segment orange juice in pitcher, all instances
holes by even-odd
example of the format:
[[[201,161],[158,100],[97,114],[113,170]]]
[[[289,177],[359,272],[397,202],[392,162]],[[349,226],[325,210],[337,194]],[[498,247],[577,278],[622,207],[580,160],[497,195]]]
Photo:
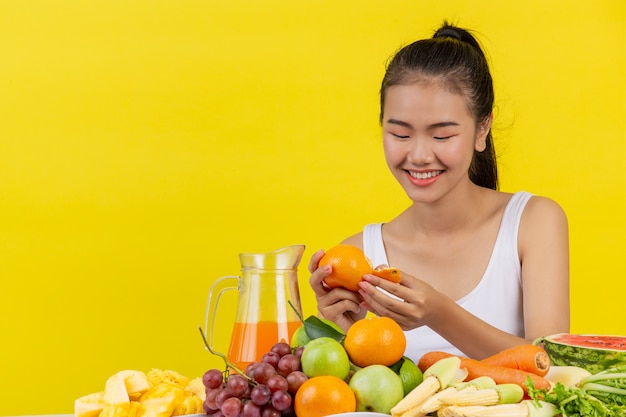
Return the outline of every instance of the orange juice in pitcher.
[[[281,322],[263,321],[255,323],[247,323],[235,322],[227,358],[240,369],[244,370],[249,363],[261,361],[263,354],[269,352],[273,345],[279,342],[284,342],[289,343],[294,331],[303,324],[299,321]]]
[[[205,333],[209,334],[208,347],[213,353],[214,322],[221,295],[226,291],[235,290],[239,292],[237,307],[227,358],[229,362],[243,371],[248,363],[261,361],[264,354],[268,352],[274,344],[282,341],[288,343],[296,329],[301,325],[300,317],[302,313],[297,276],[297,268],[304,251],[304,245],[293,245],[268,253],[244,253],[239,255],[241,263],[241,276],[228,276],[219,278],[213,283],[208,297],[205,327]]]

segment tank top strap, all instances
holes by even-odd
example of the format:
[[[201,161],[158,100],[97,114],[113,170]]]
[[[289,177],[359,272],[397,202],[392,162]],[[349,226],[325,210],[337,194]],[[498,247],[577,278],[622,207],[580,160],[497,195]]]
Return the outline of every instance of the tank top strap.
[[[382,236],[382,227],[383,223],[378,223],[374,224],[369,224],[364,227],[363,232],[363,250],[366,256],[371,262],[373,267],[381,265],[388,265],[388,261]]]
[[[517,237],[522,214],[527,203],[533,195],[532,193],[521,191],[513,194],[505,208],[501,222],[497,243],[511,242],[510,250],[514,252],[516,259],[518,250],[517,241],[518,241]],[[501,245],[496,244],[496,247],[500,247]]]

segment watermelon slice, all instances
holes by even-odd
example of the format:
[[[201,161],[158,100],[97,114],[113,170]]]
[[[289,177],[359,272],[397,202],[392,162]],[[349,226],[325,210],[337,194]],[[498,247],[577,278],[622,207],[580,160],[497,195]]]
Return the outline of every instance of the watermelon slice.
[[[585,369],[594,374],[607,369],[622,365],[626,365],[626,336],[595,335],[561,333],[537,339],[532,343],[537,344],[542,343],[551,360],[551,365],[564,366],[577,366]]]

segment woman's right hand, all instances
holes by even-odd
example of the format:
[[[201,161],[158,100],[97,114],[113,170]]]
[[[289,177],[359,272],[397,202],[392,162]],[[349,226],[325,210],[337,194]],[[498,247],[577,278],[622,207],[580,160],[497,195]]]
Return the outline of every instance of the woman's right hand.
[[[326,319],[333,321],[345,331],[356,321],[365,317],[367,310],[359,305],[362,300],[358,293],[353,292],[343,288],[331,288],[322,281],[333,271],[330,265],[319,267],[319,262],[325,252],[321,249],[312,255],[308,268],[311,273],[309,283],[315,294],[319,316]]]

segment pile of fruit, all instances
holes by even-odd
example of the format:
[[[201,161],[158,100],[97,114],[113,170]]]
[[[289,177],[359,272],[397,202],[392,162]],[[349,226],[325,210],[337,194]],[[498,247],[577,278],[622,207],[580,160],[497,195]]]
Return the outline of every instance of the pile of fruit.
[[[205,396],[205,390],[200,378],[189,379],[175,371],[169,370],[153,369],[146,373],[138,370],[123,370],[113,375],[107,379],[104,390],[83,396],[75,400],[74,413],[76,417],[170,417],[203,412],[203,407]]]
[[[358,411],[371,411],[389,414],[392,407],[421,382],[422,373],[415,363],[403,356],[406,345],[406,337],[398,324],[389,318],[373,317],[360,320],[345,334],[334,323],[311,316],[304,323],[294,334],[289,344],[285,342],[277,343],[259,361],[249,364],[245,370],[238,370],[229,363],[225,372],[218,369],[210,369],[201,377],[206,389],[204,412],[215,417],[318,417],[333,414]]]
[[[263,361],[253,363],[248,366],[245,373],[229,372],[224,373],[217,369],[208,370],[203,376],[202,380],[206,389],[206,398],[204,404],[204,410],[207,414],[220,415],[231,417],[239,416],[250,417],[265,415],[267,417],[277,417],[292,408],[292,397],[307,378],[301,370],[300,356],[301,350],[292,352],[290,345],[286,343],[277,343],[263,357]]]

